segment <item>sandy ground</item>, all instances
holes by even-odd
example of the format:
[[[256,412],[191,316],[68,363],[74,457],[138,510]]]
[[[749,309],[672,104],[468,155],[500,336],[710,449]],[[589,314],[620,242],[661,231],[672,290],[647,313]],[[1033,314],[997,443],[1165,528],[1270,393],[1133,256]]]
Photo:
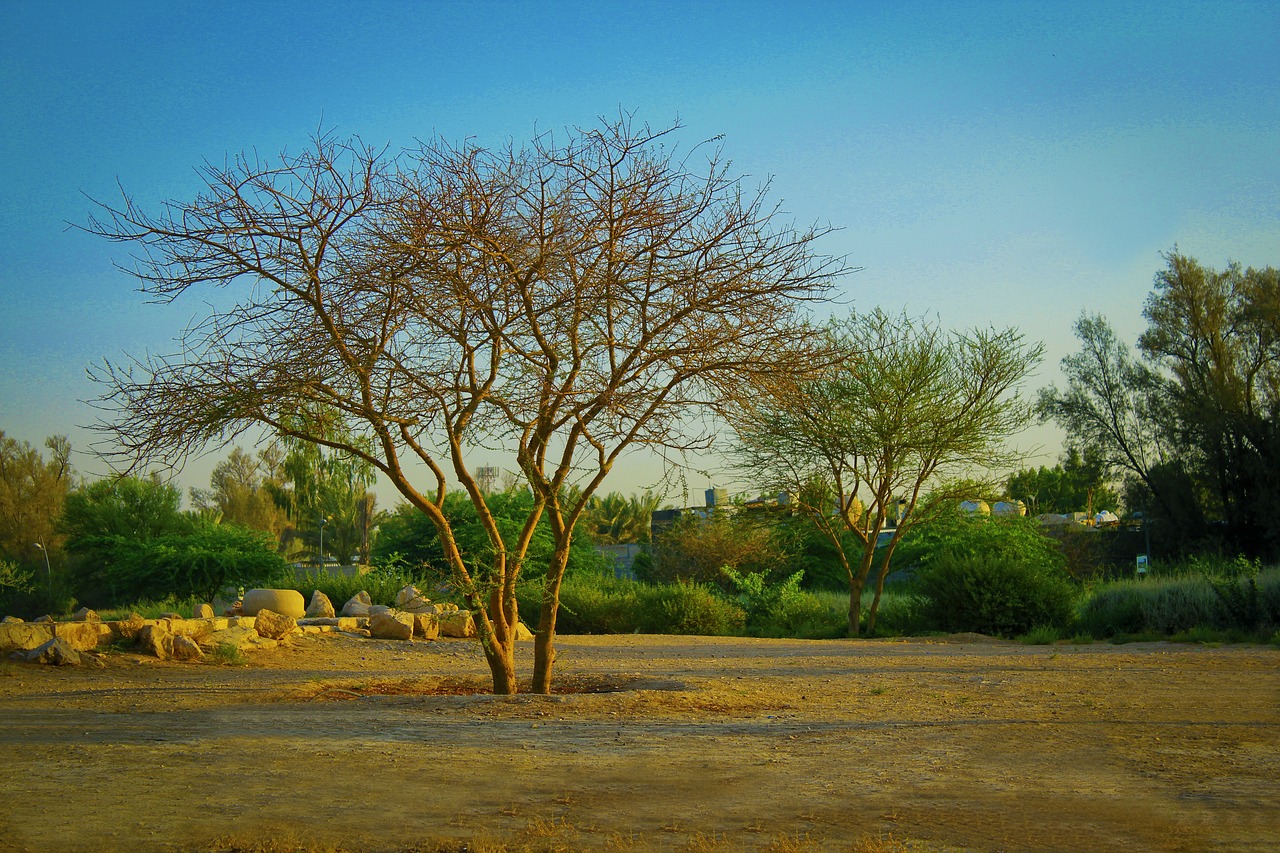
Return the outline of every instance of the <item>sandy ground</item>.
[[[246,849],[270,839],[274,849],[479,850],[502,838],[518,849],[609,850],[865,849],[1115,851],[1270,851],[1280,849],[1280,651],[1273,647],[1205,647],[1162,644],[1024,646],[970,637],[928,641],[810,641],[626,636],[561,638],[557,688],[580,691],[551,696],[492,697],[468,691],[487,687],[487,670],[473,641],[405,643],[318,636],[251,657],[248,667],[172,663],[113,653],[105,669],[0,665],[0,851],[178,851]],[[531,644],[521,648],[521,672],[531,668]]]

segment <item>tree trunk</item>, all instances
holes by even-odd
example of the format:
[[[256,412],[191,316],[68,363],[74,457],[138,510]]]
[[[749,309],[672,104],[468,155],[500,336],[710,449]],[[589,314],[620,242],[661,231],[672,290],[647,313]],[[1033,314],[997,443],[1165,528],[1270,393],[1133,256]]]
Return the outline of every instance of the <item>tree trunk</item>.
[[[549,694],[551,690],[551,680],[556,653],[554,645],[556,619],[558,614],[559,592],[569,554],[568,544],[561,546],[557,546],[551,557],[541,608],[538,630],[535,637],[535,653],[532,692],[540,694]]]
[[[863,578],[849,577],[849,587],[848,636],[857,637],[860,633],[860,622],[861,618],[860,609],[860,602],[863,586]]]

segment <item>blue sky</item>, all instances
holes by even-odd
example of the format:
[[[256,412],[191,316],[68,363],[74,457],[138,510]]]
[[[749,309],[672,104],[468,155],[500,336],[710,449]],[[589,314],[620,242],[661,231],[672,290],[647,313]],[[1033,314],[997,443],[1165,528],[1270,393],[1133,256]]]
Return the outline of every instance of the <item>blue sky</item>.
[[[1163,252],[1175,246],[1211,265],[1280,265],[1280,9],[1274,2],[1148,3],[622,3],[8,2],[0,15],[0,430],[36,444],[51,433],[69,433],[78,449],[87,449],[95,388],[84,376],[87,364],[125,352],[160,351],[202,305],[147,306],[111,261],[127,261],[126,249],[66,227],[87,220],[91,197],[110,199],[120,183],[145,206],[197,192],[196,165],[245,150],[298,150],[319,126],[397,148],[431,134],[495,144],[629,110],[655,126],[680,119],[685,146],[720,134],[737,171],[766,181],[790,218],[841,227],[821,248],[866,269],[844,280],[841,295],[859,309],[879,305],[935,315],[946,326],[1013,325],[1046,344],[1047,356],[1030,389],[1056,380],[1058,361],[1076,348],[1070,326],[1083,310],[1103,312],[1129,341],[1144,327],[1140,311]],[[1053,463],[1061,437],[1041,428],[1023,438]],[[608,486],[628,492],[652,478],[640,460]],[[209,464],[197,462],[181,476],[182,485],[205,485]],[[102,465],[82,456],[80,469],[100,473]]]

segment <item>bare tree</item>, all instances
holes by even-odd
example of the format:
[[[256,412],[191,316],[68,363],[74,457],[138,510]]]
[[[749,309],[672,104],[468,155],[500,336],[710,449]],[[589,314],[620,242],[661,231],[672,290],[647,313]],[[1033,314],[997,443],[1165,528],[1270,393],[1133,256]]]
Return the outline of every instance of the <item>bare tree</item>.
[[[274,165],[247,158],[202,170],[208,189],[190,203],[170,202],[158,217],[144,213],[128,198],[91,220],[89,230],[138,247],[132,272],[158,300],[177,299],[202,284],[234,290],[235,306],[216,310],[181,339],[175,356],[102,365],[104,428],[129,458],[176,457],[260,424],[291,438],[345,451],[369,462],[436,525],[451,568],[474,611],[497,693],[515,693],[516,584],[535,526],[546,515],[556,543],[546,574],[535,652],[534,691],[550,692],[559,588],[575,526],[620,454],[637,446],[679,451],[706,448],[713,431],[697,417],[731,385],[792,368],[769,353],[794,351],[805,335],[798,308],[825,295],[843,263],[812,251],[824,228],[792,228],[765,201],[765,189],[747,193],[715,151],[678,158],[665,141],[674,128],[653,132],[625,117],[601,126],[495,150],[434,140],[398,157],[328,137]],[[535,498],[521,535],[505,543],[489,511],[468,455],[512,454]],[[494,546],[487,566],[469,568],[458,550],[442,502],[453,481],[468,493]]]
[[[1018,457],[1006,447],[1006,439],[1026,425],[1031,412],[1015,391],[1041,358],[1042,346],[1027,344],[1016,330],[977,330],[964,334],[946,333],[935,324],[876,311],[832,323],[828,335],[831,349],[842,357],[800,379],[783,375],[767,376],[750,395],[737,399],[729,414],[737,434],[736,459],[740,470],[772,489],[788,491],[791,505],[809,518],[833,545],[849,582],[849,632],[856,636],[861,630],[861,596],[876,560],[877,546],[883,546],[867,630],[872,630],[893,552],[905,533],[938,505],[921,503],[927,486],[937,498],[947,497],[946,484],[979,468],[1005,467]],[[853,554],[844,542],[850,534],[856,542]],[[890,531],[887,542],[881,542],[881,533]]]

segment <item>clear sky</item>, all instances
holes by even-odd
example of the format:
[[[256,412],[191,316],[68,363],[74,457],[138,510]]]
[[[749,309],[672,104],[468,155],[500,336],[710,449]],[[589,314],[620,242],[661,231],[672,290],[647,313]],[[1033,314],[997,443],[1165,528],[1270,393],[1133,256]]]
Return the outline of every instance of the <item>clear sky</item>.
[[[95,387],[84,377],[87,364],[125,352],[168,351],[170,338],[202,305],[148,306],[111,261],[127,262],[127,249],[66,227],[87,219],[90,197],[110,199],[121,184],[146,207],[168,198],[189,199],[200,186],[193,167],[243,150],[299,150],[318,126],[397,148],[432,134],[495,144],[629,110],[654,126],[680,119],[685,146],[724,133],[724,149],[740,173],[773,181],[774,196],[794,220],[840,226],[821,248],[866,269],[842,282],[842,296],[859,309],[879,305],[935,315],[946,326],[1013,325],[1047,345],[1047,359],[1030,388],[1058,380],[1057,362],[1076,348],[1070,327],[1083,310],[1103,312],[1130,342],[1145,325],[1140,312],[1162,253],[1176,246],[1207,264],[1280,265],[1280,6],[1272,0],[1202,2],[643,2],[32,2],[4,0],[0,16],[0,430],[37,445],[49,434],[65,433],[87,450]],[[638,462],[605,487],[629,492],[652,478]],[[1053,464],[1061,437],[1041,429],[1025,437]],[[207,462],[185,471],[182,485],[207,485]],[[81,456],[80,470],[101,473],[102,464]]]

